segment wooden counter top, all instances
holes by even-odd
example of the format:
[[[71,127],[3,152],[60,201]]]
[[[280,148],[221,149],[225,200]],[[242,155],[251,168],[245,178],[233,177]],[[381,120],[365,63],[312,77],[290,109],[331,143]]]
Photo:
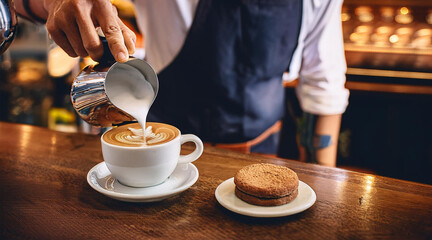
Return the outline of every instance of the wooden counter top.
[[[217,239],[401,239],[432,239],[432,186],[366,174],[279,159],[248,155],[207,147],[202,157],[195,162],[200,174],[198,181],[189,189],[179,195],[154,203],[126,203],[109,198],[91,189],[86,180],[87,172],[102,160],[99,137],[90,135],[63,133],[26,125],[0,123],[0,214],[1,224],[0,239]],[[253,218],[233,213],[223,207],[216,201],[214,193],[217,186],[225,180],[232,177],[241,167],[258,162],[267,162],[287,166],[297,172],[300,179],[316,190],[317,202],[306,211],[291,216],[276,218]]]

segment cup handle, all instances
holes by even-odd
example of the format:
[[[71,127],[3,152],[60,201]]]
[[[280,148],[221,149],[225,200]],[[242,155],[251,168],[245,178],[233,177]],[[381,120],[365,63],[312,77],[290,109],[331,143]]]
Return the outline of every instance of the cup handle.
[[[181,164],[189,163],[194,161],[198,159],[201,155],[203,151],[203,144],[201,140],[196,136],[192,134],[184,134],[186,135],[181,135],[180,142],[181,145],[187,142],[194,142],[195,144],[195,149],[192,153],[185,155],[180,155],[179,158],[178,163]]]

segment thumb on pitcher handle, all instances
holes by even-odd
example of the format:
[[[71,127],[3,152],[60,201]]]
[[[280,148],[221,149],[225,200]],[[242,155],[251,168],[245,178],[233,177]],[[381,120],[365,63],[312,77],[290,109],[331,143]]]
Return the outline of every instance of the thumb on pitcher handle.
[[[195,143],[195,150],[191,153],[184,155],[180,155],[179,158],[178,163],[181,164],[189,163],[194,161],[198,159],[201,155],[203,151],[203,144],[200,138],[192,134],[184,134],[186,135],[181,135],[180,141],[180,145],[182,145],[187,142],[191,142]]]

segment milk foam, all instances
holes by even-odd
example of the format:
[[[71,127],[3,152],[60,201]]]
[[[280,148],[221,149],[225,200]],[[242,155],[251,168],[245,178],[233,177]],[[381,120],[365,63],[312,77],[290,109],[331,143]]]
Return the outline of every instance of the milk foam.
[[[154,133],[152,130],[152,126],[150,126],[145,129],[145,131],[142,131],[142,129],[132,128],[128,128],[129,131],[125,131],[118,133],[115,135],[115,139],[120,142],[127,144],[131,144],[140,145],[144,144],[144,135],[146,139],[145,143],[151,145],[160,143],[166,141],[171,135],[166,132],[162,132]],[[171,134],[175,134],[174,132]]]

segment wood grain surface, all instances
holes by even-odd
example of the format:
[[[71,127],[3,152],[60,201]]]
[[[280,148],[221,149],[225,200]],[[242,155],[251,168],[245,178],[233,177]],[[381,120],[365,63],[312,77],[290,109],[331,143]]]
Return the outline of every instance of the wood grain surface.
[[[154,203],[127,203],[109,198],[95,191],[87,184],[86,175],[93,166],[103,161],[98,136],[57,132],[33,126],[5,123],[0,123],[0,239],[432,239],[432,186],[344,170],[280,159],[249,155],[207,147],[202,157],[195,162],[200,174],[198,181],[189,189],[179,195]],[[225,180],[232,177],[241,167],[258,162],[267,162],[286,166],[296,171],[300,179],[312,187],[317,195],[317,201],[310,209],[295,215],[277,218],[255,218],[240,215],[227,210],[216,201],[214,194],[216,187]]]

